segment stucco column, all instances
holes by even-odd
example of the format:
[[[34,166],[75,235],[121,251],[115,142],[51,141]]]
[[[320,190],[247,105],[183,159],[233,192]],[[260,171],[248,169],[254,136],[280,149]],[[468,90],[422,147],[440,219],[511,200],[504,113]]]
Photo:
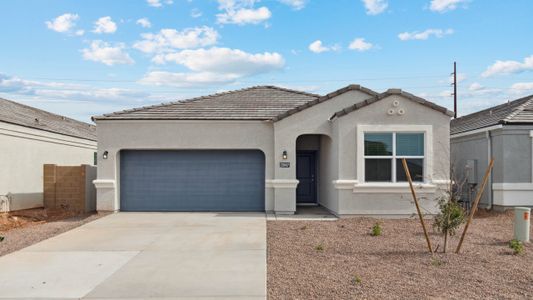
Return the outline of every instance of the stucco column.
[[[274,178],[270,183],[274,190],[274,212],[278,214],[293,214],[296,210],[296,190],[298,183],[296,176],[296,138],[291,135],[286,136],[275,134],[274,161]],[[287,156],[286,158],[282,157],[284,152],[286,152]]]
[[[119,154],[117,150],[111,149],[99,149],[98,153],[97,162],[98,171],[97,174],[97,179],[93,181],[96,189],[96,207],[97,211],[117,211],[120,209],[119,205],[117,187],[118,178],[116,169],[118,164]],[[107,158],[104,159],[104,151],[107,151]]]

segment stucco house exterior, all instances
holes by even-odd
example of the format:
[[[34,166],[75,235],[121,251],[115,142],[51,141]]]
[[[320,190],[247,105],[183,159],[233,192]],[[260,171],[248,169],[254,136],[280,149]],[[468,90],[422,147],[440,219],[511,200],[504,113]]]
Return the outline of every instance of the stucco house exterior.
[[[92,125],[54,114],[12,101],[0,98],[0,211],[9,211],[39,207],[43,207],[43,164],[69,165],[93,164],[96,150],[96,127]]]
[[[472,196],[480,184],[491,157],[495,159],[493,171],[486,188],[481,199],[480,206],[488,208],[504,209],[516,206],[533,206],[533,145],[533,95],[522,98],[452,120],[451,125],[451,158],[453,167],[459,180],[467,180],[465,191],[465,197]]]
[[[351,85],[323,96],[272,86],[259,86],[181,101],[129,110],[93,117],[98,129],[98,178],[94,182],[97,189],[97,209],[111,211],[262,211],[284,214],[294,214],[298,205],[320,205],[337,215],[409,215],[415,211],[401,164],[400,158],[407,158],[424,206],[429,211],[435,211],[435,197],[449,181],[449,127],[451,111],[398,89],[391,89],[381,94],[357,85]]]

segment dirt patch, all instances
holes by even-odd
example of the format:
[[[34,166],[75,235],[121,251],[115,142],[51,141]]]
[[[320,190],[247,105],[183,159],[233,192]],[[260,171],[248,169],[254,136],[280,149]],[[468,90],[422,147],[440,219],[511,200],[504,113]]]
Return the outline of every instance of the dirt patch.
[[[0,256],[13,252],[77,227],[106,215],[105,213],[82,214],[61,210],[51,210],[39,208],[40,209],[32,209],[0,214],[0,237],[4,237],[0,244]]]
[[[460,255],[439,253],[432,256],[426,252],[426,244],[419,222],[415,219],[395,220],[387,219],[379,220],[384,233],[376,237],[370,235],[371,229],[378,219],[368,218],[353,218],[334,221],[271,221],[267,222],[268,248],[268,299],[351,299],[355,298],[380,299],[463,299],[468,298],[533,299],[533,245],[527,244],[524,255],[513,255],[507,244],[513,238],[513,216],[510,212],[505,214],[483,213],[471,225]],[[440,244],[439,252],[442,250],[442,239],[437,233],[431,233],[432,245]],[[448,252],[453,252],[459,240],[457,235],[450,240]]]

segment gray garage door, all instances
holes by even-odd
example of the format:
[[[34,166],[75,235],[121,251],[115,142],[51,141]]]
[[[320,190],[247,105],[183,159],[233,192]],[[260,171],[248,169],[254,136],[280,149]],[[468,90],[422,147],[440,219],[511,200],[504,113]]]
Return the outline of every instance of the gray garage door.
[[[195,150],[173,151],[129,150],[121,151],[120,180],[121,210],[126,211],[264,211],[265,174],[265,164],[263,152],[254,150]]]

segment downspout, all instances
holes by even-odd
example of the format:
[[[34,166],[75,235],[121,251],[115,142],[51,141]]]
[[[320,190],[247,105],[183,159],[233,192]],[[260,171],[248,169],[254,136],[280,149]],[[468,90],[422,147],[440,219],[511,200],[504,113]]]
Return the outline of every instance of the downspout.
[[[493,201],[493,172],[491,171],[490,173],[488,185],[489,189],[488,198],[488,205],[487,209],[492,211]],[[491,158],[492,160],[492,140],[491,129],[486,132],[487,143],[488,147],[487,152],[488,153],[487,160],[487,167],[490,163]]]

